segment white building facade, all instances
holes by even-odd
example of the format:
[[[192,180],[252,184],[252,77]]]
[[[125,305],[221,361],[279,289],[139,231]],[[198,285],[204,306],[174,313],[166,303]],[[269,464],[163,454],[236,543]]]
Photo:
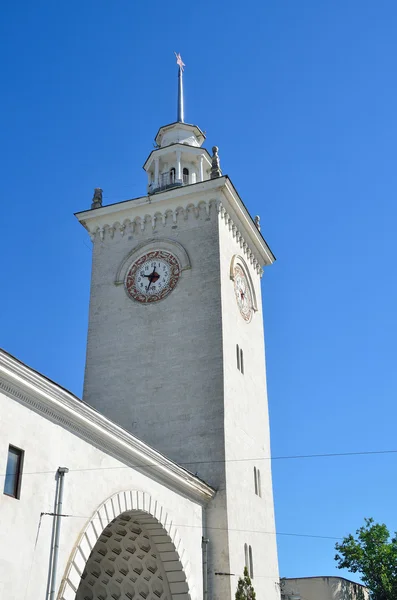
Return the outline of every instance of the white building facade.
[[[67,516],[61,517],[58,565],[53,582],[55,586],[54,598],[61,600],[113,598],[127,599],[133,588],[135,593],[132,597],[172,599],[203,598],[202,539],[203,513],[209,500],[215,496],[214,490],[104,417],[69,393],[4,352],[0,352],[0,399],[1,403],[0,444],[4,472],[6,468],[5,459],[10,446],[23,452],[23,465],[19,489],[16,495],[3,493],[0,497],[2,540],[0,547],[0,598],[33,600],[50,597],[52,562],[54,555],[53,529],[56,524],[55,510],[58,466],[67,467],[68,471],[64,476],[62,514]]]
[[[76,214],[94,242],[88,338],[83,403],[5,353],[1,355],[6,420],[1,422],[0,439],[2,452],[15,448],[8,460],[18,460],[18,449],[23,449],[22,486],[14,488],[14,496],[1,496],[0,514],[17,528],[16,543],[24,538],[23,577],[20,564],[5,549],[0,551],[0,581],[7,598],[22,598],[28,576],[27,598],[37,598],[89,600],[148,598],[232,600],[246,563],[252,576],[258,600],[276,600],[280,597],[272,490],[261,287],[262,270],[275,258],[228,177],[221,174],[216,147],[211,155],[202,147],[205,137],[198,127],[179,121],[159,129],[155,148],[144,164],[148,177],[148,195],[104,207],[100,190],[96,190],[91,210]],[[43,516],[36,541],[39,513],[54,513],[55,475],[59,466],[70,470],[58,478],[63,481],[62,513],[71,517]],[[62,519],[59,549],[51,541],[58,519]],[[29,537],[23,520],[29,521]]]

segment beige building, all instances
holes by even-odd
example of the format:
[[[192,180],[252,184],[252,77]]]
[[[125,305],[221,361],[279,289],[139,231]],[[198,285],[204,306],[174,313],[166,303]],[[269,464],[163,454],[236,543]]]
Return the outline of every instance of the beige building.
[[[281,578],[281,600],[369,600],[369,590],[360,584],[353,582],[342,577],[305,577],[301,578]]]

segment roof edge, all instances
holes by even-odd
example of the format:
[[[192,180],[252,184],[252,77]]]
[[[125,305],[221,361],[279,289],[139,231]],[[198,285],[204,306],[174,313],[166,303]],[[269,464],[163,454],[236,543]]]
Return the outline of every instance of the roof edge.
[[[73,394],[0,348],[0,390],[35,412],[67,429],[79,437],[103,450],[118,460],[151,478],[161,482],[204,505],[215,496],[216,490],[182,467],[168,458],[79,399]]]

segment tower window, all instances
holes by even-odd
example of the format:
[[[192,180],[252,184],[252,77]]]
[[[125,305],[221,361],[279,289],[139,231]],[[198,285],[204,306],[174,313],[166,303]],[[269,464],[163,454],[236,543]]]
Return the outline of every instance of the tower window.
[[[255,494],[261,497],[261,485],[260,470],[255,467],[254,468],[254,482]]]
[[[19,499],[20,495],[23,461],[24,451],[10,445],[8,451],[4,489],[4,494],[15,498]]]
[[[253,561],[253,557],[252,548],[253,547],[249,546],[249,571],[250,577],[252,580],[254,576]]]
[[[248,548],[247,544],[244,544],[244,549],[245,561],[245,565],[249,571],[249,557]]]
[[[189,182],[189,170],[187,168],[183,168],[183,184],[188,184]]]
[[[239,346],[237,343],[236,347],[236,351],[237,367],[239,371],[243,374],[244,374],[244,362],[243,351]]]

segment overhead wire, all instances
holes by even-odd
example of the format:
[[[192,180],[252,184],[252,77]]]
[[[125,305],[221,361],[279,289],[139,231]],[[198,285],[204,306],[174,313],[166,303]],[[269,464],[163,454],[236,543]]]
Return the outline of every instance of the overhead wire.
[[[273,461],[280,460],[290,460],[316,458],[342,457],[378,455],[393,454],[397,454],[397,449],[389,450],[367,451],[344,452],[322,453],[299,455],[284,455],[269,457],[240,458],[232,459],[206,460],[184,462],[176,463],[183,467],[195,465],[218,464],[245,462],[255,461],[255,462],[267,460]],[[69,472],[78,472],[110,470],[125,469],[133,469],[135,468],[143,470],[148,469],[162,469],[166,465],[137,465],[112,466],[106,467],[90,467],[74,469],[69,469]],[[53,470],[48,471],[24,471],[22,475],[54,474]],[[6,473],[0,473],[0,477],[5,477]]]
[[[215,527],[207,526],[206,529],[208,530],[247,533],[251,533],[269,535],[274,535],[300,537],[321,539],[334,540],[343,540],[343,537],[311,534],[303,534],[292,532],[287,532],[267,531],[252,529],[245,529],[226,527]],[[59,514],[60,517],[83,519],[91,521],[104,521],[107,519],[103,519],[99,516],[89,516],[69,514]],[[184,528],[202,529],[202,525],[197,525],[177,523],[170,521],[169,526]],[[54,513],[46,512],[42,512],[41,516],[54,516]]]

